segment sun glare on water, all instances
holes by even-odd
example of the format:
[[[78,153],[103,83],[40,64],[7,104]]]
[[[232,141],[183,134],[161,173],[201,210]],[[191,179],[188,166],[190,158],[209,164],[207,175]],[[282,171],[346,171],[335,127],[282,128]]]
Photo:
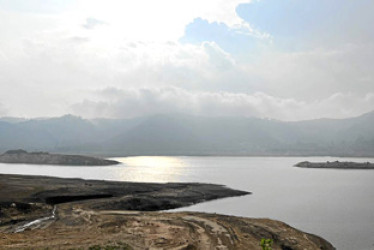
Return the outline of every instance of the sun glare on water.
[[[174,182],[180,180],[179,176],[184,172],[185,163],[181,160],[175,157],[157,156],[140,156],[138,157],[132,157],[116,158],[116,160],[122,162],[126,167],[119,169],[119,175],[122,180],[127,180],[143,182]]]

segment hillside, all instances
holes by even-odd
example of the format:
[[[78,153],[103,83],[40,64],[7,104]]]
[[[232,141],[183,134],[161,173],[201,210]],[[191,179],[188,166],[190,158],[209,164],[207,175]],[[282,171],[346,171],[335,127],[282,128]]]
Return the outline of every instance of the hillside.
[[[324,155],[347,156],[374,156],[374,111],[358,117],[346,119],[324,119],[294,122],[286,122],[265,119],[236,117],[205,117],[176,114],[172,115],[160,115],[130,119],[102,119],[88,120],[69,115],[57,118],[28,120],[12,119],[0,120],[0,151],[4,152],[10,149],[22,148],[26,150],[51,152],[117,156],[124,155],[285,155]]]

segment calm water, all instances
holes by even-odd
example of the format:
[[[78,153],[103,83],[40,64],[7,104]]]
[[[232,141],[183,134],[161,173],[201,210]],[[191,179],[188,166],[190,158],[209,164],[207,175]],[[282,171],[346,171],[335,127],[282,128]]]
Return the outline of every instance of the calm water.
[[[368,159],[358,158],[305,157],[301,158],[295,157],[131,157],[127,158],[115,158],[124,164],[112,167],[61,167],[15,164],[17,165],[0,164],[0,173],[43,175],[66,177],[77,177],[92,179],[156,182],[203,182],[224,184],[230,187],[253,192],[252,195],[236,198],[229,198],[200,204],[178,210],[213,212],[232,215],[252,217],[265,217],[283,221],[299,229],[322,236],[331,242],[339,249],[351,250],[355,249],[374,249],[374,170],[336,170],[302,169],[291,167],[298,162],[306,160],[313,161],[356,161],[360,162],[369,161],[374,162],[374,158]]]

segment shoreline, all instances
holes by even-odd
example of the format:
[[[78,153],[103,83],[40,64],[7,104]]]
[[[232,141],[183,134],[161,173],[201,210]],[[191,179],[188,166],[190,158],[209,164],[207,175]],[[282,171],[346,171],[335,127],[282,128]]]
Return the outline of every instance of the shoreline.
[[[95,204],[89,204],[96,209],[104,209],[111,206],[124,210],[131,210],[150,211],[172,209],[205,201],[228,197],[240,196],[251,194],[250,192],[231,189],[222,185],[216,184],[194,183],[153,183],[131,182],[96,180],[89,180],[77,178],[65,178],[31,175],[0,174],[0,182],[2,187],[0,190],[0,202],[39,203],[50,205],[54,205],[62,203],[75,202],[90,203],[89,200],[96,200]]]
[[[162,249],[167,248],[184,249],[256,249],[262,238],[274,238],[274,249],[335,249],[330,243],[318,236],[302,232],[284,223],[268,219],[257,219],[196,212],[171,212],[159,211],[165,208],[181,207],[209,200],[250,194],[249,192],[234,190],[221,185],[198,183],[152,183],[118,182],[50,177],[0,174],[0,247],[6,249],[43,249],[48,248],[71,249],[89,249],[89,247],[118,247],[116,249],[145,249],[149,248]],[[111,197],[85,197],[89,195],[107,195],[111,193]]]

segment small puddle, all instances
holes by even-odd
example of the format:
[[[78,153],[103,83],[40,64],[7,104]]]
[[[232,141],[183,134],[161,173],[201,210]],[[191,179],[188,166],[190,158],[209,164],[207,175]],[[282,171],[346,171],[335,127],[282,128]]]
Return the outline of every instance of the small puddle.
[[[24,231],[28,228],[33,227],[31,226],[36,226],[46,221],[50,220],[55,219],[56,207],[55,205],[52,211],[52,215],[51,216],[43,217],[27,223],[16,228],[14,232],[17,233],[23,232]]]

